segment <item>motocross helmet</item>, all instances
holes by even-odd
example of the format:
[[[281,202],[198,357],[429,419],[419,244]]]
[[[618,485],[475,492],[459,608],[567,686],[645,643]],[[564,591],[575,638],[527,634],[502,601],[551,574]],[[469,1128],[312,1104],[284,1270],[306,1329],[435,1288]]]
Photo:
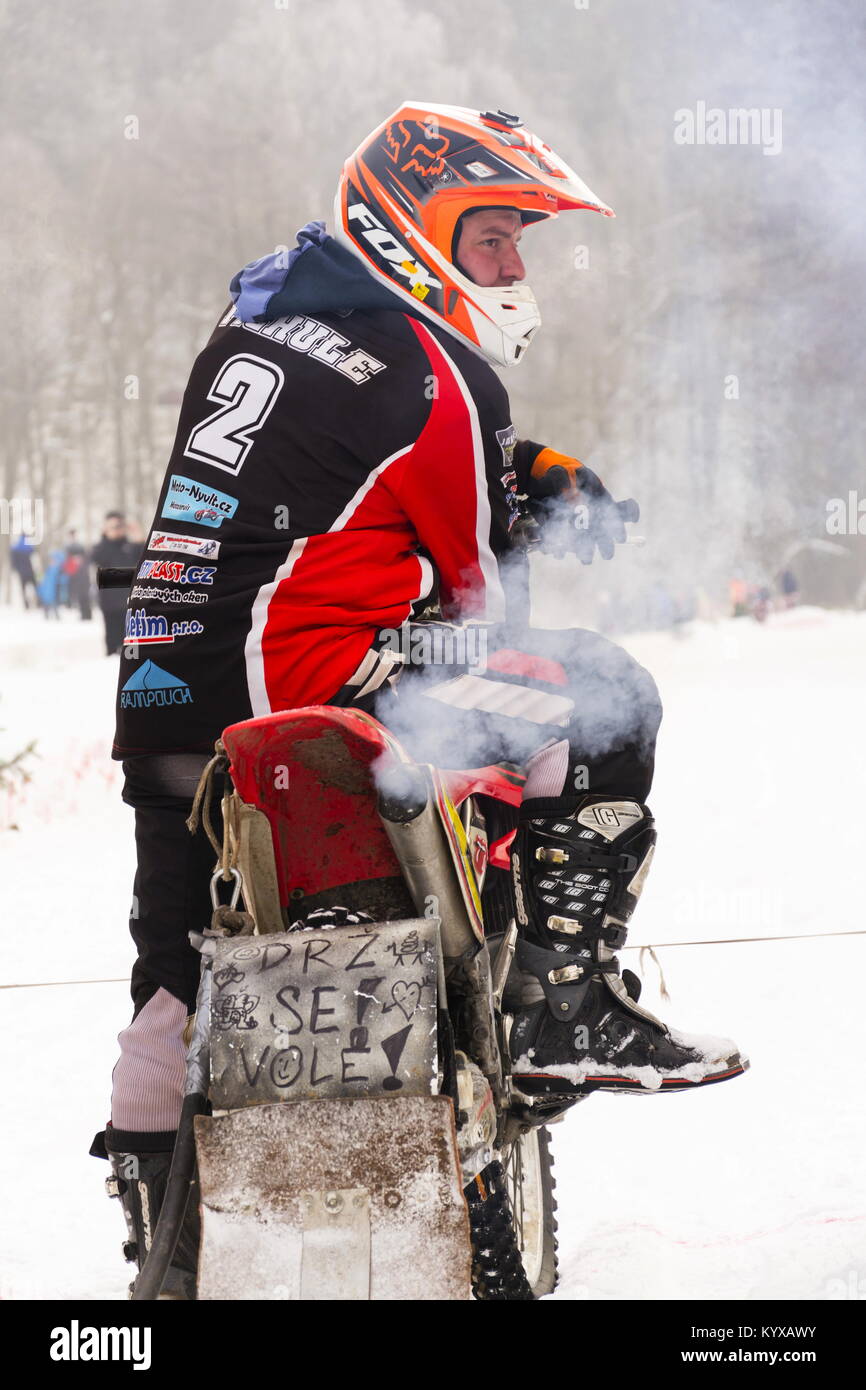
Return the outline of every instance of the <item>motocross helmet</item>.
[[[453,261],[458,223],[465,213],[488,207],[516,209],[524,225],[558,215],[562,210],[591,209],[610,217],[615,215],[550,148],[521,124],[519,117],[501,111],[479,112],[464,107],[406,102],[362,143],[344,165],[335,202],[335,238],[363,261],[369,273],[423,315],[442,324],[461,341],[496,365],[510,365],[519,361],[541,321],[536,299],[528,285],[481,287],[464,274]]]

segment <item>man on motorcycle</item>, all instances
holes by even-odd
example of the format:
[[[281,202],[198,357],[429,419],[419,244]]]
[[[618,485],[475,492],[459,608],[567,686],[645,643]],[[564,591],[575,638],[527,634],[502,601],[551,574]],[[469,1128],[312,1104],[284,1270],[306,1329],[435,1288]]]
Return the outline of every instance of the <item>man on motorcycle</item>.
[[[194,1006],[200,961],[186,937],[207,916],[212,854],[184,825],[201,768],[227,723],[318,702],[374,711],[419,760],[474,767],[503,757],[526,764],[527,778],[511,859],[519,931],[511,1052],[522,1090],[569,1099],[596,1089],[651,1093],[712,1083],[741,1073],[747,1064],[731,1041],[681,1036],[639,1006],[634,976],[622,981],[616,957],[649,867],[656,835],[647,805],[661,708],[654,681],[630,656],[595,632],[530,630],[525,620],[525,569],[509,570],[516,535],[550,521],[585,563],[625,540],[624,514],[597,477],[576,459],[515,435],[506,394],[492,367],[519,362],[541,321],[518,248],[525,226],[577,208],[613,215],[553,151],[508,113],[405,104],[369,136],[343,167],[332,237],[319,221],[302,228],[297,244],[246,266],[231,282],[232,303],[193,366],[172,455],[127,611],[114,755],[125,763],[124,799],[135,808],[138,863],[130,928],[139,952],[132,976],[134,1011],[113,1076],[112,1119],[93,1151],[111,1157],[137,1253],[149,1243],[148,1221],[158,1208],[183,1095],[185,1023]],[[422,617],[458,626],[482,625],[489,642],[485,667],[408,667],[390,638]],[[125,1155],[136,1158],[136,1180],[122,1177]]]

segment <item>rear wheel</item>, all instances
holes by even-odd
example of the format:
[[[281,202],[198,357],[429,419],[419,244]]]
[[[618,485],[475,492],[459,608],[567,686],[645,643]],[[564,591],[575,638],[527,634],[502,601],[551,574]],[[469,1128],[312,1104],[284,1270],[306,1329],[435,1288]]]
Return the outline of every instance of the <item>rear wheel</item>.
[[[556,1230],[553,1165],[547,1129],[539,1125],[520,1135],[504,1154],[501,1162],[490,1163],[466,1190],[469,1211],[473,1254],[472,1273],[473,1292],[479,1301],[531,1301],[552,1293],[557,1283]]]

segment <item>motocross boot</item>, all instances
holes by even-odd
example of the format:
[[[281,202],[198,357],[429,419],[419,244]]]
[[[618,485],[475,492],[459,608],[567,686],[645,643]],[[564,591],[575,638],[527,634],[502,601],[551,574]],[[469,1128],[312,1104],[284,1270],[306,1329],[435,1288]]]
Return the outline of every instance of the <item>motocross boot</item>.
[[[90,1152],[95,1156],[108,1158],[113,1173],[105,1180],[109,1197],[119,1197],[127,1226],[128,1238],[122,1246],[126,1262],[134,1262],[140,1271],[150,1247],[166,1190],[173,1150],[174,1133],[155,1134],[129,1133],[114,1129],[109,1123],[105,1132],[95,1136]],[[199,1190],[197,1176],[191,1185],[190,1194],[175,1253],[166,1274],[159,1298],[167,1300],[195,1300],[200,1234]],[[131,1296],[134,1288],[134,1281],[129,1290]]]
[[[503,1005],[514,1014],[509,1039],[514,1084],[525,1096],[578,1098],[597,1090],[642,1094],[691,1089],[740,1075],[749,1065],[731,1040],[684,1035],[668,1027],[638,1003],[640,983],[630,970],[621,975],[615,952],[626,943],[626,930],[650,865],[656,838],[653,820],[647,806],[626,798],[587,795],[573,798],[534,799],[524,803],[511,854],[512,878],[520,935]]]

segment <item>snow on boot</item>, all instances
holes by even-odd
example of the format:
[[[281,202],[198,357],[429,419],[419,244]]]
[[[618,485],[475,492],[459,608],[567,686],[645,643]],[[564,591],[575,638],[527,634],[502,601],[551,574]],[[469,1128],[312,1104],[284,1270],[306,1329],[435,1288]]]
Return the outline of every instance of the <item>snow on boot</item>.
[[[622,977],[614,952],[625,944],[627,927],[648,871],[657,837],[648,808],[633,800],[588,795],[579,799],[534,799],[524,803],[511,854],[512,876],[520,934],[503,1006],[514,1012],[509,1041],[515,1085],[524,1095],[577,1097],[599,1090],[644,1094],[690,1089],[741,1075],[749,1065],[731,1040],[684,1035],[668,1027],[638,1004],[639,983],[630,971]]]
[[[109,1197],[119,1197],[127,1226],[128,1238],[122,1249],[127,1262],[134,1262],[140,1271],[151,1245],[167,1185],[173,1150],[174,1133],[148,1134],[116,1130],[109,1124],[105,1132],[96,1136],[90,1151],[95,1156],[108,1158],[113,1172],[105,1181]],[[195,1300],[200,1228],[197,1177],[192,1185],[176,1249],[163,1283],[160,1299]]]

